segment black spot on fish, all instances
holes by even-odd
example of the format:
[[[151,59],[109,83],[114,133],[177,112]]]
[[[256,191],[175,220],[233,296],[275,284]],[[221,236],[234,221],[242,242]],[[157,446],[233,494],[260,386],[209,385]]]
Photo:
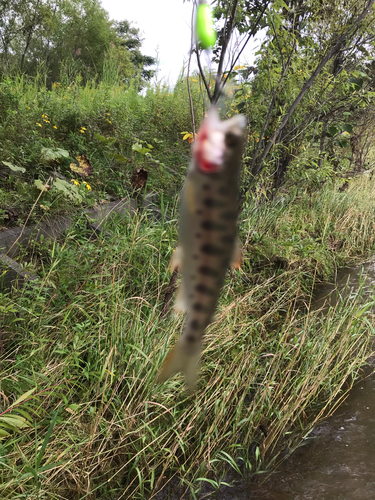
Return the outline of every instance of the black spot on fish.
[[[199,321],[195,319],[190,322],[190,328],[194,329],[198,329],[200,326]]]
[[[190,278],[191,280],[195,280],[196,278],[196,276],[195,275],[191,275]]]
[[[213,294],[214,296],[214,291],[205,285],[203,284],[199,284],[194,288],[199,292],[208,295],[212,296]]]
[[[230,148],[233,148],[239,144],[240,138],[239,136],[234,134],[230,132],[228,132],[225,136],[225,145]]]
[[[219,200],[217,200],[213,198],[207,198],[203,200],[203,204],[208,208],[221,208],[225,205]]]
[[[227,230],[227,226],[223,224],[219,223],[210,220],[206,220],[201,223],[201,225],[202,229],[216,231],[223,231]]]
[[[217,277],[218,277],[218,273],[215,269],[211,268],[208,266],[202,266],[197,270],[202,274],[206,276]]]
[[[210,244],[205,244],[200,247],[200,248],[203,253],[214,256],[219,256],[223,254],[224,252],[225,251],[221,248],[217,246]]]
[[[230,235],[225,235],[220,238],[220,241],[225,244],[233,244],[235,239],[235,237]]]
[[[203,184],[202,188],[205,190],[209,190],[210,189],[210,185],[206,183],[207,184]]]
[[[189,294],[189,298],[192,299],[194,298],[194,294]]]
[[[233,212],[229,211],[228,212],[224,212],[220,214],[220,217],[225,220],[229,221],[233,221],[237,220],[237,212]]]
[[[195,254],[191,257],[195,260],[198,260],[199,256],[196,254]]]
[[[196,342],[197,339],[196,338],[193,334],[189,334],[191,335],[187,335],[186,338],[187,342],[192,343]]]
[[[196,233],[195,236],[197,238],[201,238],[202,234],[201,236],[201,233]]]
[[[202,215],[202,213],[203,213],[201,209],[198,209],[196,212],[197,215]]]
[[[204,312],[206,308],[205,307],[203,304],[196,302],[198,303],[194,303],[193,306],[192,306],[195,311],[200,312]]]

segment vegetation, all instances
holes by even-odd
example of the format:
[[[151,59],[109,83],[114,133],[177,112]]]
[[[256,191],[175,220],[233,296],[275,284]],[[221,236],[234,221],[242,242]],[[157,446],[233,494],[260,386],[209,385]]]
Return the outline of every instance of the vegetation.
[[[375,182],[371,172],[375,158],[374,133],[373,1],[337,1],[327,6],[318,1],[266,1],[219,0],[214,7],[218,24],[225,23],[212,54],[219,64],[215,75],[202,68],[170,88],[152,80],[151,59],[142,54],[140,34],[129,22],[111,23],[97,1],[55,2],[6,0],[0,3],[0,223],[3,227],[39,221],[56,214],[71,212],[74,222],[64,238],[54,242],[43,240],[22,251],[18,258],[39,280],[0,295],[0,497],[5,499],[146,498],[179,486],[195,497],[219,488],[231,470],[248,477],[272,468],[308,434],[313,426],[340,403],[371,353],[374,337],[373,303],[361,295],[361,289],[322,315],[311,308],[315,284],[332,278],[338,267],[363,260],[375,251]],[[239,232],[243,247],[243,269],[229,274],[219,303],[217,317],[206,333],[197,395],[188,398],[179,375],[161,386],[155,385],[155,375],[169,346],[178,337],[184,319],[165,312],[167,292],[171,291],[169,260],[177,242],[178,194],[190,159],[190,144],[209,102],[219,97],[219,82],[228,90],[222,105],[222,114],[245,113],[249,126],[244,162]],[[100,235],[94,235],[80,215],[81,208],[118,197],[140,197],[150,192],[161,213],[160,221],[145,209],[128,218],[107,220]],[[239,65],[233,52],[230,68],[224,68],[231,35],[244,36],[243,43],[260,32],[264,37],[253,67]],[[142,168],[148,183],[139,183],[135,174]],[[74,36],[81,25],[86,45]],[[200,63],[199,48],[193,48]]]
[[[48,183],[53,188],[43,192],[36,211],[31,216],[38,221],[44,212],[65,211],[71,204],[71,198],[78,205],[108,198],[125,196],[132,192],[131,176],[140,166],[148,171],[148,189],[168,197],[178,189],[182,182],[189,161],[190,149],[180,132],[190,128],[190,117],[189,104],[183,80],[179,81],[172,92],[166,87],[149,88],[144,96],[139,95],[136,84],[129,87],[111,84],[111,74],[104,73],[102,83],[72,84],[65,86],[56,83],[51,90],[39,89],[38,82],[28,82],[21,78],[4,80],[0,87],[4,105],[3,112],[4,120],[0,130],[0,157],[3,163],[0,167],[4,177],[0,207],[5,213],[11,209],[17,209],[19,224],[24,221],[44,185]],[[87,175],[77,172],[77,156],[85,155],[93,168]],[[91,191],[82,198],[86,190],[73,189],[71,178],[77,181],[80,177],[90,184]],[[197,113],[200,108],[198,88],[194,91]],[[69,189],[70,197],[65,198],[63,189]]]
[[[142,55],[140,51],[141,41],[139,31],[126,21],[117,24],[112,22],[98,0],[73,0],[69,2],[58,0],[1,0],[0,5],[0,74],[5,75],[22,73],[32,77],[39,73],[43,73],[48,86],[62,81],[62,73],[71,83],[78,74],[86,81],[102,77],[104,68],[109,64],[116,68],[121,79],[130,78],[140,72],[143,81],[149,80],[154,73],[148,68],[156,62],[154,58]]]
[[[339,174],[353,166],[357,171],[363,169],[368,151],[373,139],[374,93],[374,72],[373,53],[375,37],[374,26],[374,0],[337,1],[328,6],[316,0],[262,1],[219,0],[214,11],[216,18],[221,22],[218,41],[214,49],[215,60],[218,64],[215,88],[211,90],[201,66],[199,47],[195,47],[201,78],[211,102],[217,102],[222,88],[235,79],[242,78],[233,107],[233,112],[244,112],[249,119],[250,134],[245,169],[244,195],[260,184],[262,175],[268,180],[266,188],[268,195],[274,194],[287,181],[296,160],[299,167],[299,176],[313,184],[320,184],[332,175]],[[239,66],[237,60],[251,38],[259,34],[261,29],[265,31],[264,41],[257,53],[256,66]],[[226,71],[225,64],[230,40],[233,35],[238,37]],[[369,136],[364,136],[363,119]]]
[[[205,480],[218,488],[228,466],[243,474],[260,472],[281,459],[283,449],[293,449],[312,426],[338,404],[369,354],[374,333],[374,320],[369,303],[362,303],[358,292],[322,315],[305,309],[303,303],[312,300],[303,288],[311,289],[312,281],[328,274],[336,265],[366,254],[374,248],[375,184],[361,178],[342,194],[330,186],[313,199],[311,208],[308,194],[302,194],[284,209],[276,202],[267,206],[251,205],[240,223],[241,239],[245,241],[243,270],[229,278],[222,295],[216,321],[207,331],[197,396],[187,397],[181,376],[156,387],[155,377],[170,340],[178,338],[183,318],[161,317],[164,292],[169,279],[168,262],[176,241],[175,205],[166,207],[163,221],[156,222],[145,214],[107,224],[113,237],[93,241],[78,219],[63,242],[36,247],[28,260],[37,260],[39,283],[2,297],[1,411],[0,416],[2,478],[0,486],[2,498],[47,498],[142,498],[158,491],[176,477],[194,495]]]

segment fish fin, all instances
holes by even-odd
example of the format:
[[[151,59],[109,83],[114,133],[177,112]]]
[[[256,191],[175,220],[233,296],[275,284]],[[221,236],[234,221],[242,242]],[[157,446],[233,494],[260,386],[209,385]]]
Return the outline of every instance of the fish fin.
[[[233,251],[231,262],[231,269],[233,270],[237,270],[241,268],[242,262],[242,247],[239,238],[236,238],[236,240]]]
[[[190,394],[194,393],[196,384],[200,352],[192,353],[187,353],[184,347],[183,342],[181,339],[167,355],[163,363],[157,378],[157,382],[162,383],[164,382],[177,373],[182,372],[185,377],[185,383]]]
[[[170,260],[169,268],[171,271],[175,271],[177,268],[181,269],[182,265],[182,250],[181,246],[177,246],[172,255],[171,262]]]
[[[174,312],[178,314],[179,313],[188,311],[187,310],[187,308],[186,295],[181,285],[178,290],[176,299],[174,305]]]

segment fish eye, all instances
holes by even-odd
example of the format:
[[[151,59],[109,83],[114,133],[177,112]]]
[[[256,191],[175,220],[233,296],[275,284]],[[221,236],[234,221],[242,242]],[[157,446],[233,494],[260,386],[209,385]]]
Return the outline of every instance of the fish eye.
[[[231,132],[228,132],[225,136],[225,145],[230,148],[234,148],[239,142],[239,137],[235,134]]]

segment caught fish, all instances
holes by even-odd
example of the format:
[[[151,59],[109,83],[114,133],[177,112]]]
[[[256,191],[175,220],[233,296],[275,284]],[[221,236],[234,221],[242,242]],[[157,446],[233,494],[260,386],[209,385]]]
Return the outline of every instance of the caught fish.
[[[187,388],[192,392],[195,388],[199,359],[204,331],[212,321],[227,269],[231,263],[239,268],[240,250],[237,237],[238,195],[239,178],[244,139],[245,117],[240,114],[225,121],[220,120],[215,108],[212,106],[197,135],[193,150],[193,159],[182,191],[180,211],[179,236],[180,243],[172,260],[172,267],[180,266],[182,273],[182,281],[176,301],[176,309],[187,311],[186,321],[181,338],[165,359],[158,378],[158,382],[163,382],[178,372],[184,372]]]

